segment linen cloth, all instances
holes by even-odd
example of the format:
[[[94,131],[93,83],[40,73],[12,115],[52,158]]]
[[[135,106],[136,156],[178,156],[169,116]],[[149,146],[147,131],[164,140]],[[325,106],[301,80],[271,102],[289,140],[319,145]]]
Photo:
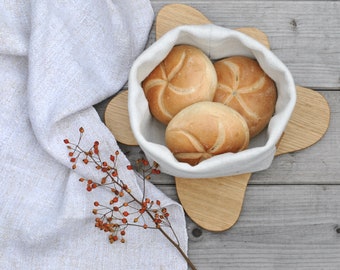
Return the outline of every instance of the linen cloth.
[[[90,147],[96,139],[100,142],[101,155],[107,158],[119,148],[113,136],[101,121],[93,105],[113,95],[126,83],[130,66],[144,48],[155,15],[148,0],[28,1],[2,1],[0,5],[0,87],[1,91],[0,132],[0,172],[1,177],[0,200],[0,269],[184,269],[188,266],[174,247],[156,230],[146,230],[132,227],[127,229],[126,243],[109,244],[107,235],[94,227],[93,201],[106,199],[107,195],[97,190],[88,193],[78,179],[82,177],[95,179],[99,176],[92,167],[79,164],[73,171],[63,139],[68,138],[74,142],[78,141],[78,129],[82,126],[85,130],[82,146]],[[182,208],[149,183],[146,192],[150,198],[161,200],[168,210],[172,224],[180,240],[183,250],[187,251],[187,239],[184,215]],[[121,152],[118,162],[120,176],[139,197],[142,191],[134,173],[125,169],[129,162]]]

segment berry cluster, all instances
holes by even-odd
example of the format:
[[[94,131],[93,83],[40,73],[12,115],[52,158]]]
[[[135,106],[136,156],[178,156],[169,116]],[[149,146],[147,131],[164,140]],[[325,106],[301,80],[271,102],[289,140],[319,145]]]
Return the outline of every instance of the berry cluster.
[[[136,198],[127,184],[120,178],[117,164],[117,160],[120,153],[118,150],[110,156],[108,161],[102,159],[100,155],[99,142],[95,141],[90,149],[86,151],[81,148],[80,144],[84,131],[82,127],[79,129],[80,135],[77,144],[72,143],[66,138],[64,142],[69,150],[70,161],[73,169],[77,169],[77,162],[82,161],[85,165],[94,164],[95,169],[99,170],[103,173],[103,177],[98,182],[91,179],[80,178],[79,181],[86,183],[86,190],[90,192],[98,187],[105,187],[112,193],[112,197],[108,203],[101,203],[97,201],[93,202],[95,207],[92,212],[97,216],[95,219],[95,226],[101,230],[109,233],[109,239],[110,243],[120,240],[123,244],[125,240],[126,229],[130,226],[138,226],[145,229],[150,228],[155,228],[159,229],[163,226],[171,227],[169,220],[169,214],[166,208],[161,206],[160,200],[155,201],[145,197],[145,192],[141,199]],[[161,174],[156,163],[150,165],[146,158],[137,159],[135,166],[130,164],[125,168],[128,170],[135,170],[140,179],[142,179],[144,184],[146,180],[150,179],[152,174]],[[145,185],[143,190],[145,191]]]
[[[109,232],[109,241],[112,243],[118,240],[123,243],[125,242],[126,229],[130,226],[137,226],[146,229],[151,228],[155,228],[159,229],[160,227],[165,225],[170,227],[170,223],[168,219],[169,215],[166,208],[160,208],[160,201],[156,201],[157,208],[154,207],[155,203],[148,198],[143,201],[141,205],[132,200],[128,202],[120,202],[119,196],[115,196],[110,202],[110,206],[97,202],[99,201],[94,202],[94,206],[93,213],[98,216],[95,220],[96,221],[95,226],[105,232]],[[151,227],[148,223],[143,214],[147,212],[148,217],[152,220]]]
[[[110,156],[108,160],[103,160],[100,155],[99,142],[95,141],[89,150],[84,150],[80,145],[84,132],[84,128],[79,128],[79,138],[77,143],[73,143],[64,138],[64,142],[67,146],[69,159],[72,164],[72,169],[76,169],[79,161],[86,165],[93,164],[95,169],[103,173],[103,176],[99,180],[80,178],[79,181],[86,184],[86,190],[90,192],[99,187],[104,188],[110,192],[112,196],[106,204],[95,200],[94,205],[93,214],[96,215],[95,222],[95,227],[109,234],[109,242],[112,243],[119,241],[124,244],[127,227],[136,226],[145,229],[151,228],[159,231],[180,253],[192,269],[196,269],[181,247],[175,232],[169,220],[170,215],[165,207],[162,207],[160,200],[152,200],[146,196],[145,192],[146,188],[146,181],[150,179],[152,175],[161,173],[156,163],[151,164],[144,158],[138,159],[133,166],[131,163],[124,168],[118,166],[117,161],[120,153],[118,150]],[[143,182],[143,192],[142,196],[137,196],[130,188],[120,176],[120,170],[124,169],[129,170],[134,170],[139,179]],[[168,227],[173,235],[171,237],[163,228]]]

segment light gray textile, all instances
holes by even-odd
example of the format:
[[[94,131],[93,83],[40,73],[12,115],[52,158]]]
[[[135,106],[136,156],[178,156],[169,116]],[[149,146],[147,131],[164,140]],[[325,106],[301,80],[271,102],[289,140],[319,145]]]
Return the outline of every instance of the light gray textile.
[[[92,167],[79,164],[76,170],[72,170],[63,140],[67,137],[76,142],[78,138],[78,128],[82,126],[85,130],[83,141],[84,148],[90,147],[95,140],[100,141],[101,156],[108,157],[118,149],[115,139],[100,119],[92,106],[119,91],[126,82],[131,65],[144,48],[153,20],[153,11],[148,0],[30,1],[8,1],[2,0],[0,4],[0,88],[1,94],[0,131],[0,269],[183,269],[187,269],[186,264],[177,251],[157,230],[146,230],[132,227],[127,230],[126,243],[109,244],[108,236],[94,227],[93,202],[108,196],[98,190],[88,193],[78,179],[82,177],[91,178],[99,177]],[[147,194],[154,199],[160,199],[168,209],[172,223],[184,250],[187,251],[187,238],[183,209],[150,184],[147,188]],[[138,196],[142,193],[134,173],[125,169],[129,162],[122,153],[119,160],[120,175]]]

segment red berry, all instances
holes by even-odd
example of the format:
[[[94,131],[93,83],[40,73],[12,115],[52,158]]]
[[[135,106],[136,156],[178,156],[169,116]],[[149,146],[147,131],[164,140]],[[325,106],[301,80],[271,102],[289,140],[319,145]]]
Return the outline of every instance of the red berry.
[[[160,170],[156,169],[152,169],[152,173],[155,174],[160,174]]]

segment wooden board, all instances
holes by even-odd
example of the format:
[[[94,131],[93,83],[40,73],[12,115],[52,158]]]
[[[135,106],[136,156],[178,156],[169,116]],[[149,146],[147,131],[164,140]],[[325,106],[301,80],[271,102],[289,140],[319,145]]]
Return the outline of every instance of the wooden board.
[[[245,194],[248,183],[251,177],[251,173],[234,176],[205,179],[176,178],[176,187],[179,199],[185,210],[192,220],[203,228],[212,231],[221,231],[226,230],[235,224],[238,219],[241,212]],[[301,87],[297,87],[297,103],[294,111],[277,148],[276,155],[292,152],[304,149],[314,144],[321,139],[326,132],[328,128],[330,116],[330,110],[327,101],[318,93],[312,90]]]
[[[183,207],[192,220],[200,226],[208,230],[215,231],[222,231],[228,229],[236,222],[241,212],[246,189],[251,174],[237,175],[239,176],[224,177],[209,179],[195,179],[175,178],[177,193]],[[318,93],[310,89],[301,87],[297,87],[297,102],[296,107],[278,147],[276,154],[282,154],[303,149],[312,145],[322,138],[328,127],[330,116],[330,111],[327,101]],[[156,37],[158,38],[167,31],[181,24],[188,24],[211,23],[208,19],[198,11],[188,6],[179,4],[174,4],[163,7],[159,12],[156,21]],[[105,112],[105,123],[109,126],[113,127],[118,126],[120,122],[129,123],[127,108],[121,110],[127,103],[127,91],[124,91],[110,102]],[[125,124],[118,129],[111,129],[117,140],[123,143],[131,144],[131,128]],[[257,39],[269,48],[269,44],[268,39],[264,33],[255,28],[239,28],[238,30],[243,32]],[[115,107],[121,109],[115,111]]]
[[[340,243],[339,239],[340,235],[340,185],[248,185],[243,209],[237,224],[227,231],[220,233],[213,233],[201,229],[188,219],[187,228],[190,242],[188,254],[198,269],[267,270],[316,270],[320,269],[335,270],[340,269]],[[168,196],[176,200],[176,193],[171,185],[159,185],[160,189]]]

